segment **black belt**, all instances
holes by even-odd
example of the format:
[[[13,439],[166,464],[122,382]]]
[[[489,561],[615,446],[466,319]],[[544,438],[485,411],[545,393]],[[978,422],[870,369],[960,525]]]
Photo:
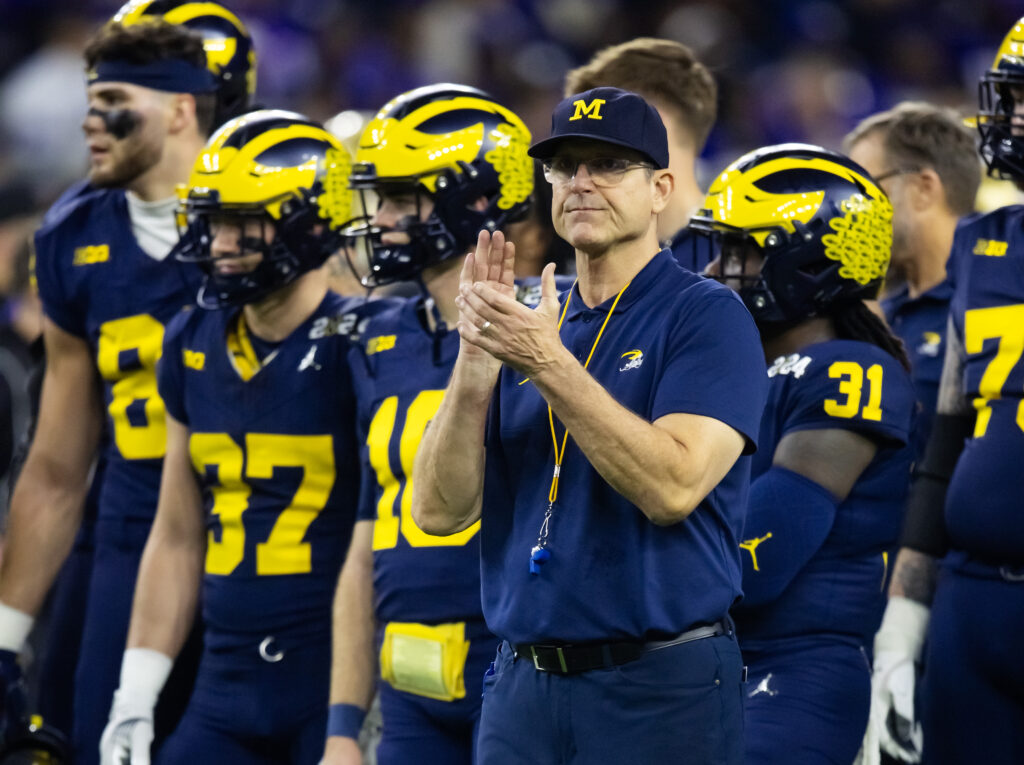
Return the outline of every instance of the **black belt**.
[[[537,670],[565,675],[622,665],[638,659],[646,652],[710,637],[731,634],[732,627],[724,620],[691,629],[667,640],[647,642],[621,641],[616,642],[555,645],[537,644],[521,644],[514,647],[514,654],[517,659],[522,657],[531,659]]]

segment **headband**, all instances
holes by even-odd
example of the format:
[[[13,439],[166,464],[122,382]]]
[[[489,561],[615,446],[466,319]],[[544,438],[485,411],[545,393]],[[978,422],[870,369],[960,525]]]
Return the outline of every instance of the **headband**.
[[[182,59],[175,58],[154,61],[144,64],[138,64],[123,60],[108,60],[99,62],[96,67],[87,73],[88,84],[100,82],[124,82],[155,90],[178,93],[206,93],[216,90],[216,82],[213,75],[207,68],[194,65]]]

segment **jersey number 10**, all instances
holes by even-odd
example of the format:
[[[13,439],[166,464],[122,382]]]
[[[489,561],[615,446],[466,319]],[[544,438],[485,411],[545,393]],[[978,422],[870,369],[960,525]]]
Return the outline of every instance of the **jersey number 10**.
[[[367,441],[370,463],[376,474],[380,490],[373,536],[373,550],[392,549],[397,544],[399,531],[411,547],[463,546],[477,533],[480,526],[479,520],[462,531],[446,536],[435,536],[422,531],[414,522],[411,512],[413,462],[427,424],[436,413],[443,398],[444,390],[424,390],[417,395],[408,407],[398,446],[400,469],[405,481],[399,481],[392,469],[389,448],[393,439],[399,402],[397,395],[386,398],[375,413],[369,429]],[[395,500],[399,500],[399,515],[395,514]]]

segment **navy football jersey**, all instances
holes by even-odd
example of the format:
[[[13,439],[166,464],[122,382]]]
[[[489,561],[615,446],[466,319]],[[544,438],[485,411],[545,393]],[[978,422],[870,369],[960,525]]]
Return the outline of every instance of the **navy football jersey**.
[[[104,453],[106,471],[99,501],[100,518],[132,517],[151,520],[155,512],[161,465],[165,449],[164,404],[158,394],[154,369],[160,355],[167,322],[185,306],[194,302],[202,272],[193,266],[184,266],[170,258],[158,262],[139,247],[132,231],[124,190],[82,190],[64,195],[62,206],[53,208],[35,237],[37,282],[45,313],[60,329],[86,340],[93,352],[103,383],[108,435]]]
[[[479,583],[479,521],[460,533],[439,537],[420,530],[411,517],[411,478],[413,461],[425,428],[438,410],[458,353],[459,335],[454,329],[441,334],[430,334],[425,324],[426,301],[419,297],[406,300],[372,318],[364,329],[359,344],[352,349],[350,361],[356,394],[364,479],[359,520],[374,520],[373,538],[375,611],[379,622],[399,621],[433,624],[482,619]]]
[[[354,398],[346,361],[350,334],[369,302],[328,294],[316,311],[259,363],[237,311],[186,310],[170,324],[158,373],[160,392],[171,416],[188,426],[190,456],[201,486],[208,532],[202,604],[209,645],[211,632],[219,645],[268,634],[300,640],[324,640],[330,631],[330,602],[355,519],[359,487]]]
[[[1001,208],[958,227],[947,271],[955,289],[950,309],[955,332],[961,337],[966,354],[963,378],[963,390],[977,414],[975,429],[958,461],[948,491],[945,512],[952,547],[995,564],[1023,564],[1024,555],[1024,360],[1024,205]]]
[[[743,642],[818,632],[842,633],[867,639],[878,626],[885,600],[884,584],[888,559],[897,544],[914,450],[909,442],[916,396],[909,376],[896,359],[877,346],[859,341],[833,340],[804,347],[799,352],[776,360],[768,369],[769,392],[752,469],[753,482],[771,467],[777,445],[788,432],[819,429],[849,429],[874,439],[880,448],[838,509],[831,529],[824,542],[776,600],[757,606],[739,605],[735,610],[738,632]],[[748,515],[741,545],[745,585],[749,576],[770,575],[770,557],[765,552],[787,544],[772,527],[771,518]]]

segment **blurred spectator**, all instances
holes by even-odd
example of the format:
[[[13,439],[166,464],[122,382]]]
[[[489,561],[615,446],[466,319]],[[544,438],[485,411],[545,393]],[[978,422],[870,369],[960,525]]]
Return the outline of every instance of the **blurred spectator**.
[[[7,76],[0,87],[0,129],[3,133],[7,163],[11,171],[30,181],[41,199],[54,196],[84,173],[86,155],[81,129],[86,106],[81,52],[93,24],[70,9],[56,16],[41,47],[15,67]]]
[[[41,357],[42,349],[36,341],[41,334],[42,314],[38,299],[30,285],[30,251],[29,236],[34,224],[34,208],[32,195],[23,184],[8,183],[0,187],[0,501],[5,519],[8,496],[9,469],[12,455],[19,442],[25,435],[31,419],[33,404],[28,388],[30,373]]]
[[[543,134],[566,72],[588,60],[596,50],[639,36],[656,36],[687,43],[710,68],[721,89],[719,120],[699,161],[699,183],[706,184],[733,156],[772,141],[813,141],[834,148],[861,118],[908,98],[974,111],[974,74],[989,64],[992,46],[1019,12],[1019,3],[1003,0],[974,3],[916,0],[658,0],[640,4],[619,0],[346,0],[227,0],[229,6],[247,22],[260,50],[258,97],[263,104],[298,110],[322,121],[341,109],[374,109],[397,92],[444,79],[479,87],[512,106],[535,135]],[[121,0],[83,0],[72,7],[52,0],[0,0],[7,28],[0,30],[0,104],[9,141],[0,148],[0,168],[10,165],[31,173],[31,183],[56,187],[81,173],[83,156],[78,128],[82,113],[79,56],[81,28],[93,29],[121,5]]]

